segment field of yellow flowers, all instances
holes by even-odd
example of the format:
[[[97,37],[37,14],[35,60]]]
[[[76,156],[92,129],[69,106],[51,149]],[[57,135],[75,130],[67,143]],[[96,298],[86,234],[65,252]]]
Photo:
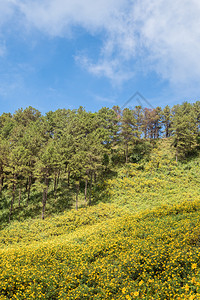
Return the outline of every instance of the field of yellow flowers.
[[[81,300],[91,299],[98,300],[103,299],[129,300],[133,299],[164,300],[176,299],[183,300],[189,300],[200,299],[200,210],[199,163],[198,158],[184,165],[172,161],[156,149],[153,154],[150,161],[144,164],[129,164],[119,170],[117,178],[105,182],[105,187],[110,192],[111,203],[101,203],[92,207],[82,208],[77,211],[73,210],[44,220],[29,220],[22,222],[14,222],[7,227],[0,230],[0,300],[7,299],[29,300],[45,299],[54,300],[58,299]]]
[[[200,299],[200,221],[199,217],[200,201],[191,201],[169,207],[161,207],[148,212],[143,212],[135,215],[121,210],[121,216],[114,216],[113,212],[97,222],[93,224],[96,217],[92,208],[87,210],[82,209],[82,215],[87,224],[83,225],[80,218],[75,221],[68,219],[66,223],[58,220],[58,235],[55,234],[56,220],[46,220],[41,227],[37,221],[32,226],[29,222],[29,231],[24,224],[19,223],[17,239],[12,239],[13,231],[5,228],[2,233],[0,253],[0,299],[144,299]],[[107,207],[104,203],[98,206],[99,212]],[[71,216],[75,218],[76,212],[71,212]],[[49,232],[45,235],[44,228]],[[76,226],[70,228],[75,222]]]

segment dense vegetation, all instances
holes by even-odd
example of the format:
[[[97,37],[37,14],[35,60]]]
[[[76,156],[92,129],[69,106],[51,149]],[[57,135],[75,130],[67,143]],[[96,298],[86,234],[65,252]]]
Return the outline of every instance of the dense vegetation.
[[[187,103],[169,108],[150,110],[137,107],[120,111],[118,107],[111,109],[104,108],[96,113],[88,113],[82,108],[73,111],[61,110],[50,112],[44,116],[32,108],[20,110],[13,115],[4,114],[0,117],[1,131],[1,177],[0,280],[0,299],[44,299],[80,299],[127,299],[188,300],[200,299],[200,198],[199,153],[200,103],[191,104]],[[42,220],[39,214],[42,209]],[[45,211],[47,216],[43,221]]]
[[[200,101],[193,104],[187,103],[176,105],[171,109],[168,105],[164,108],[149,109],[138,106],[132,109],[125,108],[122,112],[118,106],[112,109],[104,108],[95,113],[87,112],[81,107],[77,110],[69,110],[61,109],[54,112],[49,112],[44,116],[37,110],[31,107],[24,110],[20,109],[12,115],[4,113],[0,117],[0,206],[1,210],[0,221],[2,226],[13,219],[23,220],[24,218],[38,216],[42,210],[42,218],[53,213],[57,213],[72,208],[94,203],[107,197],[102,192],[103,188],[102,184],[105,178],[115,176],[117,167],[126,163],[137,163],[143,160],[148,160],[152,150],[156,145],[156,141],[160,138],[169,140],[175,152],[176,161],[185,159],[198,152],[200,145]],[[157,165],[161,163],[158,158]]]
[[[100,203],[91,207],[81,208],[77,211],[74,209],[44,220],[38,219],[20,222],[16,220],[0,231],[0,263],[1,267],[0,282],[0,299],[107,299],[200,299],[200,222],[199,218],[200,208],[199,170],[200,160],[198,156],[184,163],[174,161],[169,142],[165,140],[158,143],[157,147],[153,149],[148,162],[130,163],[118,168],[118,175],[104,181],[104,188],[111,203]]]

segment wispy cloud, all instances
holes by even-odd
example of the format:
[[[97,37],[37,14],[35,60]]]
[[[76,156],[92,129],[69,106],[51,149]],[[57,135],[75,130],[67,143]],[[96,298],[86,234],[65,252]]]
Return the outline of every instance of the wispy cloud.
[[[112,98],[104,97],[97,95],[93,95],[93,96],[95,100],[95,101],[109,104],[113,104],[113,106],[116,102],[117,101]]]
[[[0,16],[0,26],[2,27],[7,22],[11,22],[11,17],[25,27],[34,28],[52,37],[60,36],[66,38],[73,35],[73,28],[79,25],[92,35],[98,35],[102,40],[102,44],[97,59],[92,61],[90,57],[80,55],[76,55],[76,61],[89,72],[97,76],[103,76],[118,84],[130,79],[140,70],[147,72],[155,72],[164,80],[168,81],[174,89],[179,90],[188,86],[192,89],[199,89],[197,84],[200,79],[200,62],[199,58],[200,48],[200,2],[197,0],[133,0],[84,0],[55,0],[0,0],[1,9]]]
[[[78,55],[74,57],[77,63],[78,63],[89,72],[97,76],[103,76],[107,78],[111,81],[114,86],[118,85],[119,86],[125,81],[133,77],[133,72],[129,69],[125,69],[125,67],[121,65],[121,60],[118,58],[110,58],[110,60],[105,58],[101,58],[98,62],[94,62],[86,56],[82,55]]]
[[[124,0],[96,0],[98,1],[88,0],[84,1],[78,0],[72,0],[74,1],[66,0],[33,0],[28,1],[24,0],[15,0],[15,6],[19,9],[26,19],[29,24],[43,31],[52,36],[57,36],[59,35],[64,36],[69,33],[70,29],[75,25],[76,26],[78,25],[83,27],[90,32],[95,32],[99,30],[101,31],[108,23],[113,14],[123,8],[124,4]]]

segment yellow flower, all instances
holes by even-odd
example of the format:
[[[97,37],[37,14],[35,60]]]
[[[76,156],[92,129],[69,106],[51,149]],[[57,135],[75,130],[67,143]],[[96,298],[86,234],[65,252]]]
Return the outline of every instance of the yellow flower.
[[[135,292],[134,293],[135,298],[137,296],[139,296],[139,292],[137,291]]]
[[[189,285],[187,283],[185,286],[185,291],[188,292],[189,290]]]
[[[194,277],[192,277],[191,282],[191,283],[195,284],[193,283],[196,283],[196,281]]]
[[[122,290],[122,293],[125,294],[126,293],[126,289],[125,286]]]
[[[193,263],[195,264],[192,264],[191,268],[192,266],[192,269],[196,269],[197,267],[197,263]]]
[[[140,286],[142,285],[144,281],[142,279],[139,283],[139,287]]]

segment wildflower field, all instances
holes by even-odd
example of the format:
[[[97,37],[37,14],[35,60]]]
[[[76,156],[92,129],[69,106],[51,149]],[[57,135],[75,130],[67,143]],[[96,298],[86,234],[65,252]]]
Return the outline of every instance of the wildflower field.
[[[107,180],[104,184],[110,195],[109,202],[68,212],[42,220],[37,219],[20,222],[14,222],[0,230],[0,299],[84,299],[144,299],[159,299],[163,300],[172,299],[183,299],[187,300],[200,299],[200,203],[199,174],[199,158],[185,164],[178,164],[161,155],[158,149],[153,154],[150,161],[143,164],[129,164],[118,170],[117,178]]]
[[[23,224],[19,225],[19,231],[18,238],[14,240],[9,237],[14,233],[6,229],[6,233],[1,241],[0,258],[1,271],[0,278],[0,299],[200,299],[200,222],[199,217],[200,201],[187,202],[167,208],[160,208],[147,212],[134,215],[124,211],[121,216],[107,217],[104,220],[91,225],[92,219],[96,216],[89,209],[82,212],[83,217],[88,220],[88,224],[83,226],[80,220],[80,227],[69,230],[69,226],[72,221],[58,223],[59,235],[55,236],[55,224],[49,220],[44,222],[45,227],[49,228],[48,236],[44,236],[38,223],[29,226],[29,231],[26,227],[26,235],[23,235]],[[98,205],[98,210],[105,210],[105,205]],[[52,233],[50,229],[52,225]]]

